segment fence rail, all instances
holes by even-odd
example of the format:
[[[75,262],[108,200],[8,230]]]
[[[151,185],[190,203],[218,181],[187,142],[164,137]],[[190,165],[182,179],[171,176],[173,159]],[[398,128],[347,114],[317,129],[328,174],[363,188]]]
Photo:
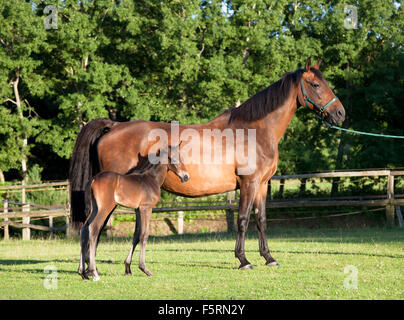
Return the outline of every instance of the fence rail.
[[[9,227],[23,228],[23,230],[32,229],[51,232],[51,238],[54,232],[64,230],[69,234],[69,222],[68,181],[63,181],[39,184],[25,185],[0,186],[0,196],[5,193],[7,195],[0,212],[0,228],[4,228],[4,241],[9,238]],[[387,176],[386,195],[369,195],[342,197],[330,197],[290,199],[274,199],[267,202],[267,208],[326,207],[385,207],[387,225],[393,226],[396,215],[401,228],[404,224],[400,206],[404,206],[404,195],[400,194],[395,195],[394,188],[394,176],[404,176],[404,170],[364,170],[360,171],[348,171],[274,176],[272,180],[281,180],[284,184],[289,180],[295,180],[327,178],[368,177]],[[183,212],[188,211],[225,211],[229,231],[234,230],[234,215],[238,208],[238,202],[235,198],[235,192],[227,192],[226,201],[201,201],[167,202],[161,202],[153,209],[153,213],[165,213],[178,212],[178,231],[183,230]],[[45,206],[26,203],[9,202],[8,193],[20,190],[31,191],[42,190],[46,188],[55,188],[66,191],[67,204]],[[29,218],[40,218],[49,219],[49,226],[37,225],[29,222]],[[53,227],[53,221],[54,217],[66,217],[66,225],[61,227]],[[125,209],[117,209],[114,214],[133,213],[133,210]],[[29,232],[23,233],[23,240],[29,240]],[[23,218],[22,224],[11,219]],[[112,227],[112,216],[106,227]],[[17,207],[9,207],[10,204],[17,205]],[[110,230],[106,233],[111,234]]]

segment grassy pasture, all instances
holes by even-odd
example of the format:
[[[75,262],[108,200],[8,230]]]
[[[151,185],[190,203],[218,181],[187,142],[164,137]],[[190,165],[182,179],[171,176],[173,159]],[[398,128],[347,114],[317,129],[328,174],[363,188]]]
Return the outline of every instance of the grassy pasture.
[[[147,249],[146,258],[147,267],[154,273],[154,277],[146,277],[137,267],[139,248],[135,251],[131,277],[125,277],[123,261],[130,247],[130,238],[109,239],[101,237],[97,255],[97,266],[101,274],[100,282],[83,281],[76,272],[79,261],[79,239],[35,240],[24,242],[20,240],[0,241],[0,299],[222,299],[404,299],[404,230],[397,228],[388,229],[372,228],[343,230],[335,229],[291,229],[275,228],[269,232],[269,243],[273,256],[280,262],[280,267],[265,267],[263,258],[259,256],[256,232],[249,232],[246,241],[246,256],[254,266],[253,270],[238,271],[238,260],[234,258],[235,235],[224,233],[189,234],[150,238]],[[357,269],[357,289],[352,281]]]

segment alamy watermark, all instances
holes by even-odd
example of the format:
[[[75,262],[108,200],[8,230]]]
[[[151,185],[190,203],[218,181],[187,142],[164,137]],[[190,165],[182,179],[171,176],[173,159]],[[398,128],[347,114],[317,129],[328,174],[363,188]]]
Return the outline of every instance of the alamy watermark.
[[[44,27],[46,30],[53,29],[58,29],[58,9],[53,5],[49,5],[44,8],[43,13],[46,15],[44,21]]]
[[[357,7],[352,5],[348,5],[344,7],[344,13],[347,15],[344,20],[344,27],[347,29],[358,29],[358,14]]]
[[[44,288],[48,290],[54,290],[58,288],[58,275],[57,268],[53,265],[49,265],[44,268],[44,273],[47,274],[48,274],[45,278],[43,284]]]
[[[344,274],[348,274],[344,279],[344,285],[345,289],[349,290],[354,289],[358,289],[358,270],[355,266],[351,265],[347,265],[344,269]]]
[[[149,161],[154,164],[159,163],[168,164],[168,157],[166,153],[158,154],[158,149],[168,144],[170,135],[170,142],[173,147],[182,143],[181,154],[184,164],[199,164],[206,165],[225,164],[234,165],[237,169],[237,175],[249,175],[254,173],[256,169],[256,129],[234,129],[227,128],[223,130],[217,129],[206,129],[198,130],[194,128],[186,128],[180,131],[180,127],[178,121],[172,121],[169,130],[158,128],[151,130],[148,135],[148,142],[157,141],[150,149],[149,154]],[[178,163],[179,159],[171,159],[171,161]]]

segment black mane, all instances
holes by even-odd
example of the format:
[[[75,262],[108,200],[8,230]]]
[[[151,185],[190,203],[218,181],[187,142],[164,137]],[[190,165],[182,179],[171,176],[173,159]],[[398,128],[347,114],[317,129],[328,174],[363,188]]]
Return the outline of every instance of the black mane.
[[[287,99],[293,86],[298,84],[304,71],[303,69],[298,69],[297,71],[284,74],[282,78],[265,89],[257,93],[238,107],[230,109],[231,114],[229,119],[229,123],[235,120],[252,121],[258,120],[264,118],[269,113],[282,106]],[[321,74],[321,71],[316,70]]]

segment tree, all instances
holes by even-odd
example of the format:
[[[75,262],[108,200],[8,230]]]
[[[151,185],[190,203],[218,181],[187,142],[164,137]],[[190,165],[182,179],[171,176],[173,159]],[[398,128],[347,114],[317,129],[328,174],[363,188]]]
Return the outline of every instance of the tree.
[[[31,4],[23,1],[0,2],[0,83],[0,101],[1,105],[0,112],[2,124],[0,131],[0,138],[2,142],[0,149],[0,168],[4,171],[14,168],[21,169],[22,180],[24,185],[27,173],[27,160],[30,153],[29,140],[34,139],[41,129],[41,122],[35,110],[30,103],[32,97],[43,97],[46,91],[46,81],[38,72],[42,64],[40,54],[47,50],[45,31],[43,27],[43,22],[33,13]]]

